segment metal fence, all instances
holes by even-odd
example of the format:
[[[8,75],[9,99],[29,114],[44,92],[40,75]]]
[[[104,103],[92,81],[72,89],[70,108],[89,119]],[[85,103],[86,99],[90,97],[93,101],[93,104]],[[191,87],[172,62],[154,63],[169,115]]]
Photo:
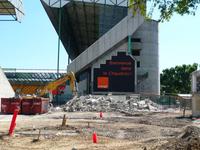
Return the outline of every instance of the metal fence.
[[[182,97],[175,95],[155,95],[145,94],[141,94],[140,96],[140,100],[149,99],[153,102],[161,106],[162,106],[163,109],[173,108],[176,109],[182,109],[191,110],[192,108],[192,99],[186,99]]]

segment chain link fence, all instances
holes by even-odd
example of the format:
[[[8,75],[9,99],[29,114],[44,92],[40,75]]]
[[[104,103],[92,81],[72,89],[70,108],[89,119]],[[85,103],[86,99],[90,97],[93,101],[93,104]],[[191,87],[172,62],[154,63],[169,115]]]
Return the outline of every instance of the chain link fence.
[[[185,98],[177,95],[159,95],[145,94],[141,94],[140,96],[140,100],[149,99],[153,102],[163,107],[161,108],[164,109],[168,109],[170,108],[184,110],[191,110],[192,108],[192,98],[190,97]]]

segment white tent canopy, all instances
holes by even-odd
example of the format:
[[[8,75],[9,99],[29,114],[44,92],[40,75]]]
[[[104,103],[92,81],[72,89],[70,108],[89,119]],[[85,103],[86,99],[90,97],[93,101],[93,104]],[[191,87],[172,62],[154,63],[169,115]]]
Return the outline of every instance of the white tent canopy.
[[[14,97],[15,93],[13,89],[5,75],[0,66],[0,106],[1,104],[1,98],[5,98]],[[1,106],[0,109],[1,111]]]

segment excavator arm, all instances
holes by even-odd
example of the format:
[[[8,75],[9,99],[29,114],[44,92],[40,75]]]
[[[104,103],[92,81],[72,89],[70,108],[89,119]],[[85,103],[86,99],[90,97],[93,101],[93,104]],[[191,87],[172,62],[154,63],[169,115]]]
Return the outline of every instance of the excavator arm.
[[[70,72],[68,73],[62,77],[55,80],[49,83],[43,88],[41,90],[39,94],[39,96],[43,96],[48,93],[53,91],[54,90],[58,89],[59,86],[65,84],[69,79],[70,84],[70,88],[74,96],[75,95],[77,94],[76,81],[76,79],[74,73],[72,72]]]

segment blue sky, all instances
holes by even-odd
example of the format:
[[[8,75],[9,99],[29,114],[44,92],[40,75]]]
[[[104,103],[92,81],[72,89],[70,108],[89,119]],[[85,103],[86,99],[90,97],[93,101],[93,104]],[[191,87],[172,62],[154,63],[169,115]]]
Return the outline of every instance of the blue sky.
[[[24,5],[25,15],[21,23],[15,22],[0,22],[0,66],[4,68],[9,68],[42,69],[56,69],[57,65],[57,50],[58,38],[57,34],[43,8],[39,0],[23,0]],[[199,10],[195,16],[187,16],[189,15],[181,16],[177,15],[173,16],[169,22],[160,23],[159,28],[159,39],[160,61],[160,71],[164,70],[162,69],[173,67],[177,65],[187,64],[191,64],[195,62],[200,64],[200,50],[199,46],[200,42],[199,38],[200,32],[200,12]],[[60,64],[60,68],[65,69],[67,66],[67,54],[64,48],[61,45]]]

